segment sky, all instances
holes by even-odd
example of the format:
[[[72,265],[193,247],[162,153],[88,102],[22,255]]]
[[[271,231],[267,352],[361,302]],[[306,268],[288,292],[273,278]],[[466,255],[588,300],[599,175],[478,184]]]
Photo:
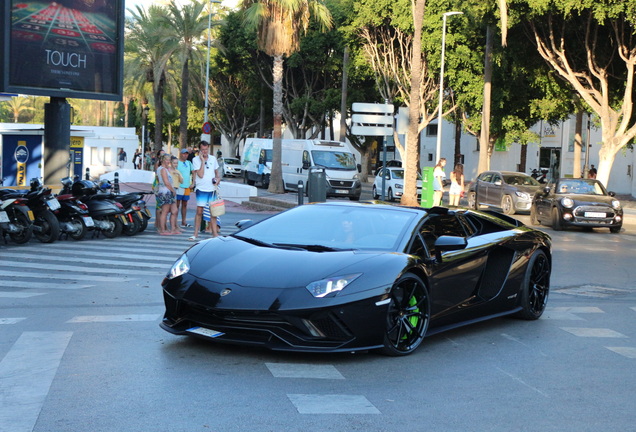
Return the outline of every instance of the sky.
[[[148,8],[151,5],[155,3],[160,3],[164,1],[166,2],[169,0],[125,0],[125,9],[134,8],[138,5],[144,8]],[[223,0],[223,6],[231,7],[237,3],[237,0]],[[189,0],[178,0],[178,2],[183,3]]]

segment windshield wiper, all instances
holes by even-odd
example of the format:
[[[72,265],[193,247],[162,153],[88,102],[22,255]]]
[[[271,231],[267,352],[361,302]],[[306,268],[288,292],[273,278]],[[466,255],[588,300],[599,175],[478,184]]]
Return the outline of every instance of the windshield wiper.
[[[277,243],[272,244],[278,247],[283,247],[299,249],[317,252],[322,252],[341,251],[346,249],[335,248],[323,245],[319,245],[315,244],[313,245],[297,244]]]
[[[265,242],[252,238],[246,237],[239,235],[234,234],[233,237],[234,237],[247,242],[258,246],[269,247],[274,247],[274,245]]]

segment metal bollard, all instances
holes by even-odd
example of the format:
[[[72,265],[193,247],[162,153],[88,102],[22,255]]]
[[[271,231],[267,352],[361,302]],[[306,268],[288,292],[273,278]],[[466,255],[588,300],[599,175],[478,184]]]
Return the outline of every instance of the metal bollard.
[[[85,171],[85,180],[90,180],[90,168],[87,167]]]
[[[114,185],[113,189],[114,193],[118,194],[120,192],[119,181],[119,174],[120,173],[116,172],[114,174]]]
[[[302,180],[299,180],[298,183],[298,204],[299,206],[304,204],[304,184]]]

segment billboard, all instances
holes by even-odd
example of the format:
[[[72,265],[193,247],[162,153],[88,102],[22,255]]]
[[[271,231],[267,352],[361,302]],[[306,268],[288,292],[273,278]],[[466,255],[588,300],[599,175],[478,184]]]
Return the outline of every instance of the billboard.
[[[0,91],[24,94],[106,100],[122,100],[124,0],[42,0],[36,1],[4,0],[0,14],[2,27],[0,39],[2,54],[0,70]]]

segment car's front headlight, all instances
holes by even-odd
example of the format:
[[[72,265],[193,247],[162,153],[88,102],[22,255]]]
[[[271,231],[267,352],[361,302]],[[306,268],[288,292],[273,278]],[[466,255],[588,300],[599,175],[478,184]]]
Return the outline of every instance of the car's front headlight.
[[[617,210],[621,208],[621,205],[619,200],[612,200],[612,202],[611,203],[613,208]]]
[[[517,191],[514,193],[520,198],[524,200],[530,200],[531,198],[531,197],[528,193]]]
[[[188,272],[190,268],[190,264],[186,254],[183,254],[173,265],[169,271],[167,277],[169,279],[173,279],[184,274]]]
[[[403,189],[403,185],[399,183],[395,183],[395,188],[398,189]]]
[[[306,287],[308,290],[314,297],[321,298],[331,293],[339,292],[361,275],[359,272],[358,274],[354,274],[334,277],[328,278],[310,283]]]
[[[567,197],[565,197],[561,199],[561,203],[563,207],[568,208],[572,208],[574,204],[574,202],[571,198]]]

